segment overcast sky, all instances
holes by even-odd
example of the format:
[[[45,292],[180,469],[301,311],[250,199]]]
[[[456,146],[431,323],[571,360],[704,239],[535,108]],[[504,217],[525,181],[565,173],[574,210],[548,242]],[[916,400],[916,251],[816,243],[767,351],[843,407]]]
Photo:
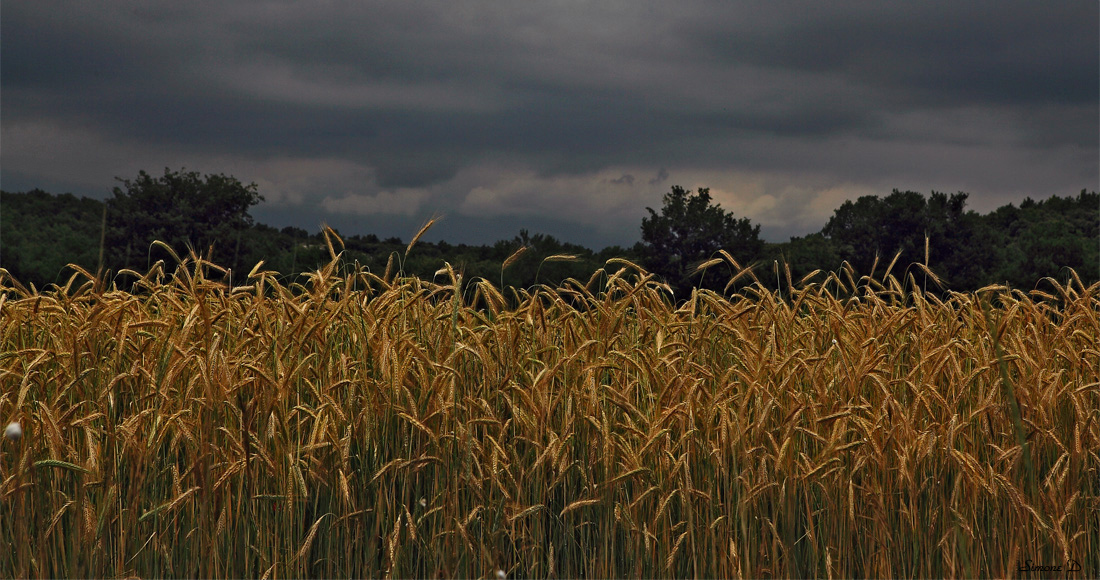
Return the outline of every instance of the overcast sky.
[[[257,185],[267,201],[252,210],[257,220],[276,226],[297,225],[314,233],[322,220],[348,234],[410,237],[433,214],[445,217],[425,238],[478,244],[514,237],[522,227],[595,248],[638,241],[641,220],[672,186],[708,187],[724,209],[753,220],[771,242],[818,231],[844,199],[899,190],[970,192],[969,208],[984,212],[1010,202],[1097,189],[1100,178],[1100,16],[1097,1],[745,2],[631,1],[572,2],[98,1],[4,1],[0,15],[0,185],[9,192],[36,188],[105,198],[118,177],[134,178],[141,169],[160,176],[166,167],[228,174]]]

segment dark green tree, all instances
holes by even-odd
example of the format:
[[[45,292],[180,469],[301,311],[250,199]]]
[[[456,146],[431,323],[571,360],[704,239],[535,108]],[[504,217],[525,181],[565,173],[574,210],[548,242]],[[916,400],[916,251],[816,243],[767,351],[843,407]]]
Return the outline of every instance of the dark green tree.
[[[876,259],[889,261],[900,251],[902,266],[923,260],[925,235],[927,230],[926,202],[920,193],[910,191],[902,192],[895,189],[888,197],[882,199],[877,196],[862,196],[854,202],[846,201],[838,208],[821,233],[833,243],[841,259],[848,261],[859,275],[869,274]]]
[[[221,174],[201,176],[198,172],[172,171],[166,168],[163,176],[156,179],[142,170],[136,180],[119,180],[123,186],[113,188],[113,197],[108,200],[108,221],[107,242],[111,267],[115,269],[126,267],[142,271],[158,259],[169,259],[167,252],[150,244],[158,240],[167,244],[183,257],[191,248],[218,264],[240,269],[240,265],[235,263],[241,254],[240,242],[242,233],[254,224],[248,209],[263,200],[254,183],[245,185],[235,178]]]
[[[642,240],[637,247],[645,266],[651,271],[665,278],[679,298],[684,298],[694,285],[722,291],[731,273],[728,267],[709,268],[703,277],[693,274],[697,265],[716,256],[718,250],[724,249],[743,265],[747,265],[759,257],[764,247],[764,241],[759,237],[760,225],[753,226],[748,218],[736,219],[733,214],[723,210],[719,204],[713,202],[708,188],[701,188],[694,194],[679,186],[673,186],[670,193],[665,194],[660,215],[648,206],[649,217],[642,219]]]
[[[983,222],[980,215],[973,211],[965,211],[965,204],[969,194],[962,192],[950,195],[933,191],[928,198],[925,213],[925,231],[929,241],[929,267],[936,272],[951,290],[967,290],[979,288],[989,283],[990,277],[1002,255],[997,236]]]
[[[999,259],[990,282],[1008,283],[1018,288],[1032,289],[1043,277],[1051,277],[1064,282],[1067,276],[1066,268],[1073,268],[1086,285],[1100,278],[1100,222],[1097,218],[1097,209],[1100,205],[1100,194],[1083,190],[1076,198],[1053,196],[1046,200],[1037,201],[1027,198],[1017,208],[1010,204],[999,208],[981,219],[995,236],[1000,250]]]
[[[840,259],[848,261],[859,275],[869,274],[877,257],[880,267],[884,267],[900,252],[900,257],[893,273],[900,277],[911,264],[928,262],[929,267],[940,275],[949,287],[956,289],[980,285],[995,265],[997,254],[991,235],[982,227],[980,217],[973,212],[964,212],[968,193],[960,192],[950,195],[933,191],[927,199],[918,192],[895,190],[887,197],[863,196],[854,201],[847,201],[839,207],[821,232],[835,248]]]
[[[25,193],[0,192],[0,267],[7,269],[14,278],[25,284],[32,284],[41,289],[52,283],[62,284],[74,272],[64,269],[67,264],[76,264],[94,274],[97,267],[103,208],[103,202],[85,197],[78,198],[68,193],[55,196],[41,190],[36,189]]]
[[[790,241],[784,244],[778,244],[779,248],[772,259],[776,260],[790,269],[792,280],[796,284],[805,276],[816,270],[828,271],[837,269],[841,262],[833,244],[819,232],[800,237],[791,237]],[[787,285],[784,279],[781,284]]]

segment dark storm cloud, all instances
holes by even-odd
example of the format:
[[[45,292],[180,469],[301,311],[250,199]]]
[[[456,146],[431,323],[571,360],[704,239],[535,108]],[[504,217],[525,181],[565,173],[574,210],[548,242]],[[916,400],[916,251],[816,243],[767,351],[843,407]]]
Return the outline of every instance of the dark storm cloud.
[[[815,231],[843,197],[900,188],[970,190],[974,207],[1096,187],[1100,90],[1096,2],[704,2],[496,3],[346,2],[50,2],[3,3],[0,21],[4,189],[50,184],[84,184],[87,193],[103,193],[116,175],[186,164],[204,171],[224,171],[261,183],[271,195],[261,214],[275,221],[304,216],[358,216],[364,228],[416,222],[436,210],[450,212],[448,232],[539,222],[588,243],[633,241],[644,206],[656,206],[669,185],[709,186],[726,207],[763,222],[773,237]]]
[[[832,3],[801,11],[792,9],[783,20],[776,21],[784,3],[769,3],[761,20],[772,20],[772,26],[744,26],[729,30],[709,30],[702,35],[709,55],[722,61],[820,73],[836,73],[857,82],[894,91],[890,98],[902,101],[1005,103],[1094,102],[1097,97],[1097,63],[1096,36],[1087,30],[1095,25],[1095,7],[1081,2],[1048,3],[993,1],[854,4]]]
[[[1048,131],[1061,141],[1069,133],[1075,142],[1096,146],[1095,123],[1080,122],[1094,119],[1100,92],[1096,3],[1070,2],[1047,4],[1032,2],[952,2],[825,4],[805,10],[782,11],[783,3],[770,3],[751,12],[751,26],[712,27],[699,34],[704,54],[720,62],[810,73],[836,79],[852,87],[862,87],[875,97],[852,104],[870,114],[922,107],[1005,107],[1018,113],[1032,108],[1070,110],[1072,121],[1029,125],[1032,140],[1049,141]],[[859,115],[845,118],[852,124],[860,122]]]

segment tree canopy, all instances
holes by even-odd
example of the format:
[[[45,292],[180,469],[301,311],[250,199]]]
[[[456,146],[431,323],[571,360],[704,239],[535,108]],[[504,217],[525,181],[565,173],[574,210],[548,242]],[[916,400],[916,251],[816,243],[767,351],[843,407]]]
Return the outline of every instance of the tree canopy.
[[[760,225],[753,226],[748,218],[736,219],[733,214],[722,209],[719,204],[713,202],[708,188],[700,188],[693,194],[679,186],[673,186],[670,193],[665,194],[660,215],[648,206],[649,217],[642,219],[642,239],[639,249],[646,267],[665,278],[680,297],[693,286],[721,289],[729,279],[727,270],[707,271],[701,279],[693,276],[694,269],[701,263],[715,256],[719,250],[725,250],[743,265],[748,265],[760,255],[765,243],[759,237]]]
[[[1077,198],[1052,196],[1049,200],[1036,202],[1028,198],[1018,208],[1009,204],[984,217],[965,209],[968,193],[961,192],[950,195],[933,191],[928,198],[914,191],[895,191],[886,197],[864,196],[840,205],[821,232],[834,249],[839,259],[848,261],[857,273],[870,273],[876,259],[887,262],[900,252],[899,265],[906,266],[915,262],[926,262],[952,289],[975,289],[987,284],[1007,282],[1018,287],[1031,287],[1043,277],[1059,276],[1061,267],[1073,267],[1084,279],[1095,280],[1098,275],[1097,214],[1100,198],[1096,192],[1081,191]]]
[[[842,204],[821,231],[778,243],[764,243],[759,236],[760,227],[721,209],[704,187],[694,193],[677,186],[664,196],[661,212],[650,208],[642,223],[642,241],[629,248],[613,247],[597,252],[542,234],[521,231],[518,237],[486,246],[420,241],[408,257],[400,238],[381,239],[375,234],[343,236],[343,260],[382,274],[395,255],[404,274],[432,278],[444,260],[463,273],[465,280],[487,279],[507,286],[556,285],[571,277],[582,282],[614,256],[639,262],[673,286],[678,301],[687,298],[692,286],[722,290],[734,272],[723,264],[696,275],[696,265],[716,257],[722,248],[743,266],[756,265],[757,281],[787,286],[786,268],[795,283],[814,271],[835,270],[846,260],[858,276],[869,275],[878,256],[877,278],[899,251],[895,274],[925,260],[950,290],[967,291],[998,283],[1031,290],[1047,276],[1065,282],[1071,267],[1086,285],[1100,279],[1100,194],[1083,190],[1077,195],[1005,205],[984,216],[965,208],[968,194],[893,192],[885,197],[867,196]],[[106,202],[34,190],[26,193],[0,192],[0,266],[15,280],[41,288],[67,280],[66,264],[73,263],[90,272],[98,271],[100,248],[104,249],[107,269],[116,274],[124,267],[144,273],[155,260],[166,259],[173,266],[167,252],[151,243],[160,239],[182,256],[192,248],[211,261],[240,274],[226,280],[232,283],[259,261],[290,279],[325,265],[331,258],[322,235],[291,226],[279,229],[254,222],[248,210],[262,199],[255,184],[246,185],[231,176],[166,171],[160,178],[141,172],[135,180],[123,180]],[[504,269],[501,264],[522,246],[528,248]],[[101,247],[104,207],[107,211],[106,237]],[[114,280],[125,286],[125,276]],[[778,266],[778,276],[768,276]]]
[[[163,250],[151,247],[152,242],[158,240],[167,244],[182,256],[192,249],[203,253],[205,257],[233,267],[239,255],[239,234],[254,224],[248,209],[263,200],[255,183],[244,185],[236,178],[222,174],[201,176],[198,172],[172,171],[166,168],[163,176],[156,179],[142,170],[135,180],[118,179],[123,186],[113,188],[113,197],[107,201],[107,244],[110,258],[108,262],[113,268],[134,267],[142,271],[153,262],[167,257]]]

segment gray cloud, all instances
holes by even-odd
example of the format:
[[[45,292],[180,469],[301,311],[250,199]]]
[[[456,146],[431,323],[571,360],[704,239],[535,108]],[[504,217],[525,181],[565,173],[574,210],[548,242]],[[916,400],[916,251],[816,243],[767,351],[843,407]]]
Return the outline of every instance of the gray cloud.
[[[374,2],[58,2],[4,3],[0,27],[3,107],[0,181],[6,190],[53,186],[102,197],[119,177],[168,166],[229,173],[259,183],[269,202],[255,211],[260,219],[315,229],[319,220],[343,223],[342,232],[408,236],[429,214],[449,213],[439,230],[457,241],[510,238],[519,227],[546,227],[581,244],[633,243],[645,206],[657,207],[669,184],[712,187],[726,208],[759,221],[771,239],[817,230],[845,196],[889,192],[893,187],[969,191],[975,209],[1098,187],[1098,7],[1095,2],[932,2],[910,3],[721,2],[481,3]]]

